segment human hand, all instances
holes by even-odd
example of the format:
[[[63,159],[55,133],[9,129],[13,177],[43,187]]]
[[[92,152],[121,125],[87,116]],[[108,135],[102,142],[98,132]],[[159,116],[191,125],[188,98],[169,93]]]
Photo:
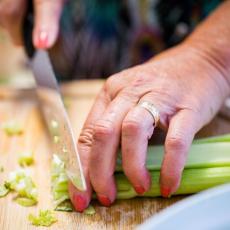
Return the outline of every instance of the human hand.
[[[117,150],[121,140],[122,158],[122,165],[125,174],[135,189],[137,193],[142,194],[150,188],[151,182],[149,174],[145,167],[146,153],[148,142],[154,131],[153,118],[148,111],[136,104],[140,101],[148,101],[154,104],[160,112],[160,127],[168,131],[165,142],[165,152],[161,170],[160,184],[161,188],[161,194],[166,197],[175,192],[179,186],[182,172],[185,164],[190,145],[196,132],[213,118],[220,107],[229,90],[229,85],[219,69],[200,51],[186,45],[181,45],[160,55],[146,63],[121,72],[110,77],[99,94],[84,125],[78,143],[78,148],[80,153],[87,182],[88,192],[78,192],[71,184],[69,188],[72,202],[78,211],[83,211],[91,200],[92,189],[96,192],[98,199],[103,205],[108,206],[113,203],[116,197],[116,187],[114,176]]]
[[[54,44],[57,38],[58,33],[59,29],[59,21],[64,1],[65,0],[57,0],[53,1],[47,0],[35,0],[33,1],[35,12],[35,23],[33,33],[33,42],[35,47],[44,49],[49,48]],[[27,4],[27,0],[2,0],[0,3],[0,25],[6,29],[9,33],[15,45],[23,45],[22,36],[22,27],[23,19],[25,15]]]

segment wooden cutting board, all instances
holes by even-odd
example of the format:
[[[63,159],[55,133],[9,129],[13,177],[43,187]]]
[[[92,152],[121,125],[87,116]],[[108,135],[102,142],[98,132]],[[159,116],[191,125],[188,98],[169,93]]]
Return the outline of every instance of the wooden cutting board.
[[[35,213],[40,209],[51,209],[52,199],[50,191],[50,168],[51,150],[48,137],[43,120],[38,108],[36,97],[33,90],[29,89],[25,90],[21,90],[9,88],[0,88],[0,125],[5,121],[15,120],[24,126],[24,133],[20,136],[9,137],[0,129],[0,166],[4,166],[4,172],[0,174],[0,185],[5,180],[9,172],[19,167],[17,163],[17,157],[20,152],[27,151],[34,151],[35,155],[35,162],[34,166],[29,167],[39,191],[39,202],[37,206],[26,208],[18,205],[13,199],[11,194],[4,198],[0,199],[0,230],[15,230],[38,229],[28,222],[27,217],[29,213]],[[60,229],[64,230],[81,229],[132,229],[137,225],[141,223],[147,218],[153,215],[162,209],[183,198],[181,196],[169,199],[157,198],[146,199],[148,198],[138,198],[130,200],[118,201],[110,208],[103,207],[96,201],[93,202],[96,210],[96,214],[92,216],[76,213],[71,213],[57,212],[58,221],[48,229]],[[83,81],[79,82],[69,83],[63,86],[63,92],[68,99],[68,110],[74,129],[76,137],[78,136],[83,123],[97,93],[101,87],[104,81]],[[205,129],[205,135],[210,132],[215,133],[223,133],[230,130],[230,124],[221,118],[217,118],[212,125]]]

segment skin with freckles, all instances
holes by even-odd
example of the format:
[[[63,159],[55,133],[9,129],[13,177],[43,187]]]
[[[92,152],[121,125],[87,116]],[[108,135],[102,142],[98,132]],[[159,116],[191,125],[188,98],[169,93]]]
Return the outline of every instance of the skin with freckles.
[[[76,209],[81,212],[87,207],[91,199],[92,191],[96,192],[99,201],[105,206],[109,206],[116,200],[116,186],[114,178],[114,173],[118,147],[121,145],[123,170],[129,180],[138,194],[142,194],[148,190],[151,182],[149,174],[145,167],[146,153],[148,142],[154,131],[153,118],[148,111],[137,105],[139,101],[148,101],[153,103],[160,112],[160,121],[159,126],[167,131],[164,158],[162,164],[160,182],[162,195],[166,198],[177,190],[190,146],[196,132],[211,120],[218,111],[224,100],[230,93],[230,23],[230,1],[226,1],[181,44],[161,54],[141,65],[123,71],[108,78],[97,98],[86,120],[78,141],[78,147],[87,184],[87,192],[78,192],[73,185],[69,184],[70,197]],[[35,0],[35,14],[34,43],[36,47],[45,48],[51,47],[57,37],[58,29],[58,22],[63,2],[59,1]],[[16,40],[21,41],[16,37],[23,13],[16,13],[13,7],[11,11],[7,12],[4,19],[0,17],[0,22]],[[15,1],[11,0],[3,0],[0,5],[0,15],[3,8]],[[18,26],[12,25],[12,12],[19,17]],[[19,0],[23,7],[25,6],[25,0]]]

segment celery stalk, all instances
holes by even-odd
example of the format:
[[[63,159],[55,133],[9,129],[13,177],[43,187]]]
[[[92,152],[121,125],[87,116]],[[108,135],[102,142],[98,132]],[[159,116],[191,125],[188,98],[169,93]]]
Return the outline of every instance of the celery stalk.
[[[225,167],[203,168],[186,169],[183,173],[180,186],[178,190],[176,191],[175,195],[180,195],[196,193],[203,190],[225,183],[230,182],[230,166]],[[115,175],[116,179],[118,193],[117,194],[117,199],[129,199],[137,196],[150,197],[155,197],[160,196],[160,190],[159,181],[160,171],[156,170],[157,171],[149,171],[152,178],[152,185],[149,191],[141,195],[136,194],[136,193],[132,186],[127,179],[124,174],[118,173]],[[124,188],[124,184],[126,186],[126,190],[120,188]]]
[[[229,182],[230,182],[230,133],[229,135],[225,135],[197,140],[192,144],[182,177],[180,186],[174,195],[192,194],[214,186]],[[118,157],[115,176],[117,187],[117,199],[129,199],[137,196],[152,197],[160,196],[160,186],[159,184],[160,170],[164,152],[164,146],[149,146],[147,154],[146,166],[149,171],[152,178],[152,184],[149,191],[142,195],[137,194],[122,171],[122,156],[119,152]],[[67,179],[65,176],[64,163],[54,157],[54,160],[52,164],[53,168],[53,185],[57,184],[57,187],[53,186],[56,190],[52,193],[57,195],[55,201],[68,201]],[[95,198],[95,193],[93,197]]]
[[[191,147],[185,167],[185,169],[190,168],[202,168],[211,167],[230,166],[230,142],[219,142],[215,143],[209,142],[211,143],[194,143]],[[164,147],[162,146],[149,146],[148,149],[147,157],[146,166],[149,170],[160,170],[164,152]],[[117,165],[116,170],[118,172],[122,172],[121,159],[117,161]]]
[[[222,135],[214,136],[210,137],[202,138],[194,140],[193,144],[194,143],[209,143],[224,142],[230,142],[230,134],[224,134]]]

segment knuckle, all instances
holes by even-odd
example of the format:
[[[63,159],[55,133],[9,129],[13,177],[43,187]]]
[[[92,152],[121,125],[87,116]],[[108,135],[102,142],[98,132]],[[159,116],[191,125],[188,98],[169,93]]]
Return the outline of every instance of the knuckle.
[[[114,85],[115,83],[116,85],[117,79],[117,75],[113,75],[111,76],[106,80],[105,84],[106,88],[108,88]]]
[[[186,140],[181,137],[171,137],[169,138],[168,138],[166,142],[166,147],[167,145],[168,149],[183,150],[187,150],[188,146],[187,142],[186,141]]]
[[[135,119],[126,119],[123,121],[122,128],[122,134],[125,135],[129,135],[127,136],[131,135],[136,134],[136,135],[142,132],[143,128],[142,122],[139,121]]]
[[[140,95],[140,93],[138,89],[132,86],[128,86],[126,87],[120,92],[120,96],[129,101],[133,103],[137,103],[139,99]]]
[[[79,136],[78,143],[81,144],[85,145],[89,147],[93,146],[92,145],[93,135],[93,129],[92,125],[90,126],[86,127],[85,126],[82,130]]]
[[[96,140],[100,140],[107,139],[113,136],[115,131],[113,126],[111,122],[106,120],[100,120],[100,121],[96,123],[94,128],[93,139]]]

